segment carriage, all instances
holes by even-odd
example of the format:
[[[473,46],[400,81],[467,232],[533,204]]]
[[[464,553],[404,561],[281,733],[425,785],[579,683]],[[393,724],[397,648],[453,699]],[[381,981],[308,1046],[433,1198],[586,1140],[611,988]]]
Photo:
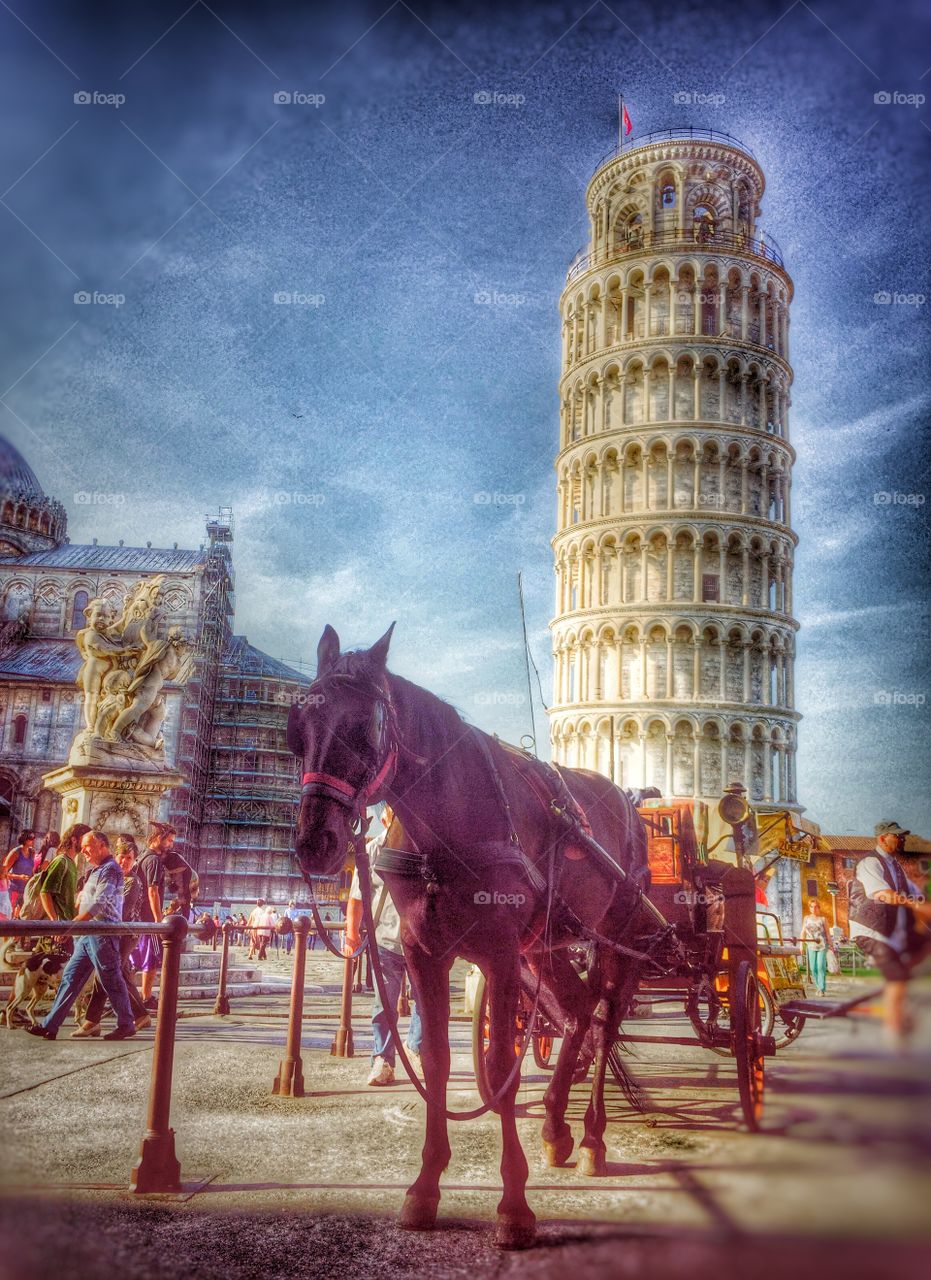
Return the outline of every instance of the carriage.
[[[682,1006],[694,1033],[688,1037],[623,1032],[623,1043],[670,1043],[702,1047],[734,1058],[742,1115],[750,1131],[759,1129],[763,1103],[766,1058],[798,1036],[805,1019],[789,1003],[805,994],[796,959],[798,948],[784,941],[778,916],[757,912],[754,877],[750,869],[707,857],[696,836],[691,800],[669,804],[641,806],[638,811],[646,828],[651,881],[649,900],[675,930],[677,945],[675,964],[651,964],[638,987],[634,1011],[645,1015],[664,1005]],[[526,969],[515,1044],[519,1051],[527,1032],[535,1063],[541,1070],[547,1068],[561,1029],[558,1010],[546,1006],[528,1027],[536,981]],[[484,1061],[488,1038],[488,1021],[483,982],[479,981],[473,997],[473,1056],[479,1092],[485,1101],[491,1095]],[[609,1056],[609,1066],[620,1084],[626,1081],[617,1043]]]

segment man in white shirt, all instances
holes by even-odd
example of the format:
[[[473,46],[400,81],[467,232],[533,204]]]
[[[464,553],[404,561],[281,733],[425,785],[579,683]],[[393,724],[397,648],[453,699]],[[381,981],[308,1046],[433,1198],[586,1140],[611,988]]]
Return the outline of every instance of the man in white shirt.
[[[876,824],[876,850],[858,863],[855,879],[850,886],[850,936],[879,969],[885,980],[885,1014],[887,1030],[896,1044],[904,1041],[913,1029],[913,1021],[907,1009],[907,984],[915,967],[931,951],[931,908],[917,886],[907,878],[899,860],[904,853],[906,837],[911,833],[895,822],[886,821]]]

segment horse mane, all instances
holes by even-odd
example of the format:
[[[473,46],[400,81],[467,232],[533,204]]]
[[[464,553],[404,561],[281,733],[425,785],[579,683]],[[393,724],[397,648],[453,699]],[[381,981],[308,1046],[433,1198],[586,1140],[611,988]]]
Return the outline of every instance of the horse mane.
[[[385,670],[385,676],[406,746],[418,755],[429,749],[445,752],[460,738],[467,726],[478,732],[455,707],[427,689],[395,673]],[[345,650],[319,680],[333,675],[357,679],[373,684],[378,683],[382,673],[371,660],[368,649]]]

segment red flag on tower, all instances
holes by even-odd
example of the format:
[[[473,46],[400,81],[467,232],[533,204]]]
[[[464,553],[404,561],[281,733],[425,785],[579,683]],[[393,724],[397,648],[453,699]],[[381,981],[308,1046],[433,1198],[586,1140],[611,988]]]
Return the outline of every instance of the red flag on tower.
[[[626,107],[623,96],[619,96],[619,141],[623,143],[624,138],[630,135],[632,131],[632,122]]]

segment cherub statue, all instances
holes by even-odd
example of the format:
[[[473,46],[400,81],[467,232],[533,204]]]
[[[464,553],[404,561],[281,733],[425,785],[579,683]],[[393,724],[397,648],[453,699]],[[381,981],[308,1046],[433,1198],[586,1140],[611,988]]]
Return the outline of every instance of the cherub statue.
[[[185,678],[192,658],[189,645],[179,627],[171,627],[165,639],[153,639],[149,642],[136,667],[127,690],[129,703],[117,718],[112,727],[113,738],[136,739],[136,731],[151,737],[153,727],[150,715],[166,681]],[[140,634],[145,635],[144,627]]]
[[[110,632],[113,615],[109,603],[101,598],[94,598],[83,611],[88,625],[76,633],[75,641],[82,659],[82,664],[77,675],[76,682],[83,691],[83,708],[85,729],[93,729],[97,716],[98,704],[104,679],[114,668],[120,659],[140,652],[140,648],[111,637]]]
[[[95,735],[112,740],[112,726],[119,715],[127,706],[127,692],[132,677],[128,671],[121,669],[111,670],[103,679],[101,695],[98,702],[93,730]]]

